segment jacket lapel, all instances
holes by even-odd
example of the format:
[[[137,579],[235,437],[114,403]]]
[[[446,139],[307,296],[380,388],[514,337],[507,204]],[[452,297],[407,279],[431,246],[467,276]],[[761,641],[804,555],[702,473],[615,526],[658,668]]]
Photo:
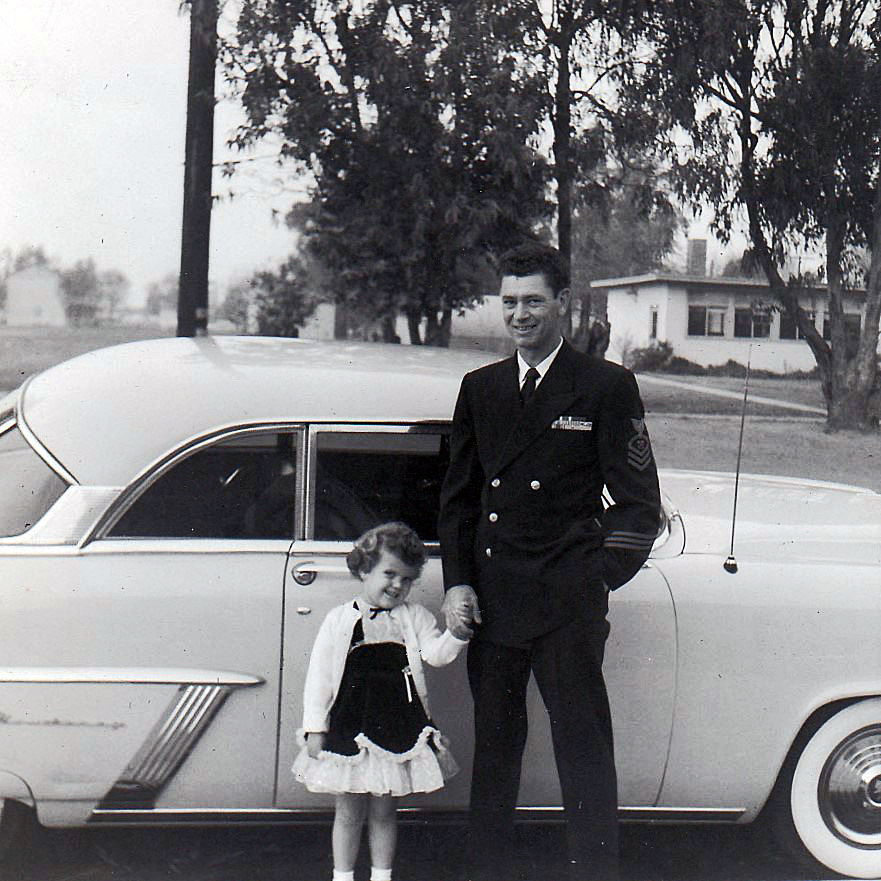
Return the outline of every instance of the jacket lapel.
[[[575,387],[571,348],[566,341],[536,390],[534,397],[526,407],[520,409],[516,355],[513,367],[516,415],[510,431],[500,448],[500,452],[492,470],[493,474],[499,472],[511,462],[543,432],[560,415],[580,396]]]

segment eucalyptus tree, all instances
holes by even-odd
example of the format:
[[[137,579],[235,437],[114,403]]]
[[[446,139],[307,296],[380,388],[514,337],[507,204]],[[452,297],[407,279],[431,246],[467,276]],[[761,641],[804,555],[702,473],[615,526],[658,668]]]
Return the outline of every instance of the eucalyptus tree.
[[[302,226],[307,247],[328,269],[338,304],[350,304],[382,323],[391,337],[395,314],[406,314],[412,341],[424,342],[447,344],[452,313],[471,304],[483,294],[487,256],[514,239],[526,237],[549,209],[546,196],[547,166],[535,148],[541,110],[535,78],[518,64],[517,45],[509,40],[509,24],[489,0],[466,3],[378,0],[244,0],[235,35],[224,47],[226,77],[240,95],[247,118],[233,142],[243,149],[270,135],[278,142],[280,162],[290,162],[293,172],[311,175],[311,204],[292,213],[292,220]]]
[[[724,237],[745,212],[753,254],[765,273],[773,298],[798,327],[816,359],[826,404],[828,428],[876,429],[881,411],[881,396],[877,352],[881,298],[881,47],[878,3],[867,0],[723,0],[709,5],[695,0],[662,0],[653,6],[652,29],[657,62],[647,72],[641,88],[664,97],[670,119],[688,139],[677,168],[680,190],[688,199],[713,206],[716,230]],[[800,278],[783,278],[784,257],[794,249],[813,247],[823,251],[828,292],[829,336],[826,340],[800,302]],[[857,284],[865,285],[865,306],[858,340],[851,339],[844,307],[846,292]],[[848,271],[861,248],[871,253],[870,269],[861,278]]]

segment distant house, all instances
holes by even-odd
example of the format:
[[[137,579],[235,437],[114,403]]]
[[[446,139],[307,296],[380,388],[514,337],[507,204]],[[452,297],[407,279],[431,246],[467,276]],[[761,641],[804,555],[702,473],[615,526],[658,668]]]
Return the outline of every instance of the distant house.
[[[67,322],[66,314],[59,273],[45,266],[33,266],[14,273],[7,278],[7,296],[5,310],[5,323],[9,326],[64,326]]]
[[[745,365],[749,356],[753,367],[782,373],[811,369],[816,365],[812,353],[797,331],[793,321],[773,307],[768,284],[757,280],[659,273],[594,281],[590,287],[607,295],[607,315],[611,329],[611,342],[607,357],[619,361],[631,350],[664,341],[672,345],[674,354],[704,366],[723,364],[731,359]],[[800,297],[800,304],[824,338],[829,339],[828,292],[824,287],[806,289]],[[855,291],[844,296],[845,320],[854,337],[858,336],[864,316],[865,292]]]

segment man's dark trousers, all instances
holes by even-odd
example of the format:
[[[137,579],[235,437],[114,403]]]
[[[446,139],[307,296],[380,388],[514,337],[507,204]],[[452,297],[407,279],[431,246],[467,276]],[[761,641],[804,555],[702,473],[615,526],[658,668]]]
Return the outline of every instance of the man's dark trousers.
[[[534,674],[550,719],[554,752],[563,796],[571,879],[579,881],[613,881],[618,878],[618,842],[617,793],[609,704],[601,668],[608,625],[605,620],[595,623],[573,621],[520,646],[509,646],[476,639],[468,647],[468,672],[475,708],[475,750],[471,797],[473,879],[507,881],[515,877],[512,861],[515,850],[513,821],[520,777],[521,761],[527,733],[526,694],[530,669]]]

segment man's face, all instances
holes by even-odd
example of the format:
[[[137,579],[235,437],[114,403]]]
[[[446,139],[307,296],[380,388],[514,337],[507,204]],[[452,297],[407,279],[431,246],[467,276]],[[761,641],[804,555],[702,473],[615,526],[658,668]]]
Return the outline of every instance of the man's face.
[[[503,276],[500,291],[504,321],[509,334],[520,351],[533,356],[536,364],[553,351],[561,337],[562,318],[568,305],[568,290],[563,290],[556,296],[542,273],[521,277],[510,275]]]

